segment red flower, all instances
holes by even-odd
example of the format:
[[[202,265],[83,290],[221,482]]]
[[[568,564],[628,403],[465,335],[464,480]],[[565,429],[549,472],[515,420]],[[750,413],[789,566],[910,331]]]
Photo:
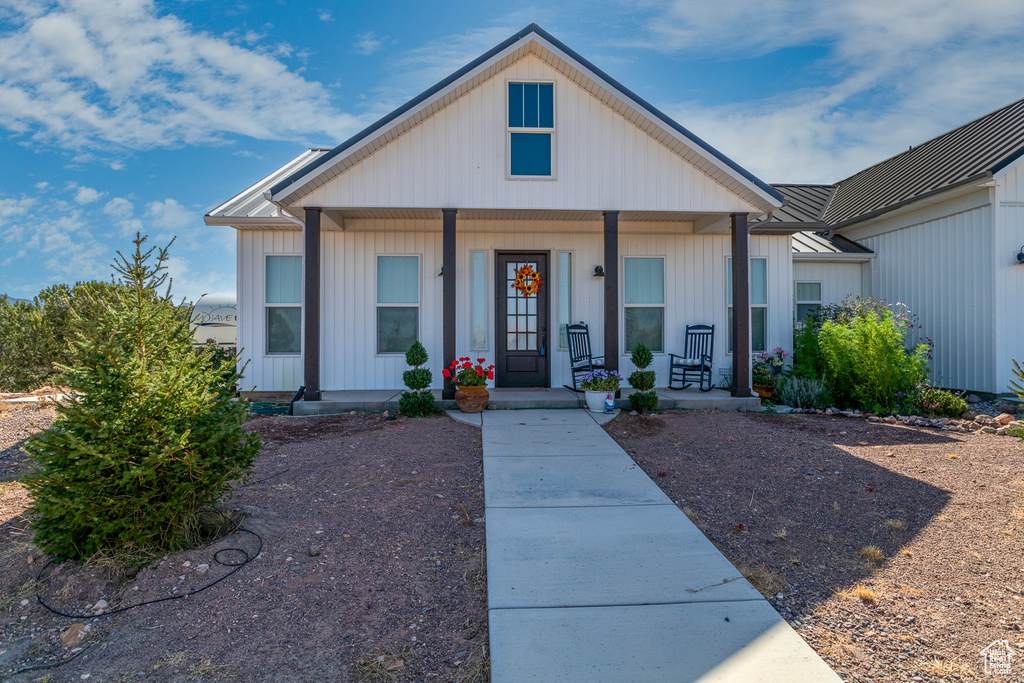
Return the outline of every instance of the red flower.
[[[477,361],[478,364],[480,364],[484,363],[486,359],[482,358],[478,358]]]
[[[443,377],[448,378],[452,375],[448,369],[444,369],[442,372]]]
[[[742,532],[746,529],[745,528],[744,524],[740,523],[736,524],[733,528],[736,532]]]
[[[667,472],[665,471],[659,471],[657,476],[663,478],[667,476]]]
[[[494,379],[494,375],[493,371],[487,374],[487,379],[493,380]]]
[[[460,366],[464,369],[472,369],[472,364],[468,362],[467,362]]]
[[[478,367],[476,371],[479,377],[480,376],[484,376],[484,374],[485,374],[483,370],[479,368]]]

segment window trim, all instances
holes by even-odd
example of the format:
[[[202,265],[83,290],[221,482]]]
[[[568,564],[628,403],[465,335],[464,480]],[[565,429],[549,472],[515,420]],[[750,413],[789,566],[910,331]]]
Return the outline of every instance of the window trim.
[[[569,352],[568,339],[566,339],[566,347],[561,345],[562,304],[561,287],[562,282],[561,255],[566,253],[569,257],[568,278],[569,291],[568,302],[568,313],[565,317],[567,326],[573,324],[574,297],[577,289],[573,282],[573,263],[576,259],[575,250],[555,250],[555,260],[554,258],[556,280],[558,288],[555,316],[556,328],[558,336],[558,340],[555,351]]]
[[[798,316],[799,305],[817,304],[821,308],[823,301],[823,293],[824,289],[822,280],[794,280],[794,316],[796,325],[802,326],[803,322]],[[798,294],[800,284],[815,284],[819,285],[819,297],[817,301],[803,300],[799,300]]]
[[[662,254],[645,255],[640,253],[620,256],[620,299],[622,303],[622,319],[620,335],[620,347],[622,355],[627,355],[631,352],[628,346],[626,336],[626,308],[662,308],[662,349],[658,351],[652,349],[653,355],[656,357],[669,355],[666,349],[666,328],[668,324],[667,317],[668,309],[666,301],[667,297],[667,260],[666,255]],[[658,304],[630,304],[626,303],[625,282],[626,278],[625,263],[626,259],[660,259],[663,265],[662,272],[662,302]]]
[[[770,305],[770,278],[768,264],[768,256],[749,256],[749,261],[758,260],[765,260],[765,282],[766,304],[758,304],[750,303],[751,310],[758,308],[765,309],[765,323],[764,328],[765,332],[764,347],[765,352],[769,347],[768,340],[771,316]],[[733,308],[733,304],[729,302],[728,292],[731,285],[731,269],[732,255],[726,257],[726,266],[725,270],[726,282],[726,356],[733,356],[732,339],[732,327],[729,323],[730,312]],[[758,354],[762,352],[754,350],[753,338],[751,338],[751,354]],[[751,336],[754,328],[751,324]],[[752,288],[752,280],[748,283]],[[748,273],[753,270],[748,268]]]
[[[552,181],[557,179],[556,129],[554,125],[550,128],[538,127],[513,127],[509,125],[509,85],[515,83],[531,84],[552,84],[552,125],[557,122],[557,109],[556,84],[554,80],[544,79],[516,78],[506,78],[504,89],[505,136],[506,150],[506,180],[531,180]],[[512,132],[521,133],[546,133],[550,135],[551,143],[551,175],[513,175],[511,171],[512,154],[511,149]]]
[[[301,275],[304,270],[304,261],[302,253],[264,253],[263,266],[263,306],[264,312],[262,317],[263,331],[263,358],[272,358],[302,357],[305,327],[305,317],[302,312],[305,293],[304,279]],[[298,303],[267,303],[267,275],[269,271],[268,262],[271,257],[298,257],[300,261],[300,299]],[[268,349],[270,345],[269,335],[270,331],[269,318],[269,308],[300,308],[300,316],[299,350],[295,352],[272,352]]]
[[[471,249],[469,262],[470,268],[470,276],[469,280],[471,305],[470,310],[470,346],[473,352],[486,352],[491,350],[491,332],[493,328],[491,321],[491,309],[488,303],[493,300],[490,281],[491,261],[489,249]],[[484,331],[484,348],[473,348],[473,339],[475,319],[473,318],[474,304],[473,300],[476,294],[474,287],[474,256],[479,253],[484,255],[483,271],[484,269],[484,317],[483,321]]]
[[[408,350],[389,352],[380,351],[379,308],[416,308],[417,312],[416,321],[417,319],[416,341],[421,341],[420,334],[422,327],[423,271],[423,255],[418,253],[374,253],[374,271],[373,275],[374,289],[374,339],[375,357],[392,358],[399,355],[404,355]],[[379,303],[378,281],[379,257],[415,257],[417,261],[417,300],[416,304],[406,303]]]

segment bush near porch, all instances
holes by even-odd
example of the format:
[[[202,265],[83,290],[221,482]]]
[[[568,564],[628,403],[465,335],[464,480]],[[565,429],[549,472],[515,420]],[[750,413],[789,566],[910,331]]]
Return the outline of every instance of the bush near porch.
[[[968,409],[962,395],[931,386],[927,378],[927,365],[931,355],[932,341],[913,342],[913,330],[920,330],[920,321],[903,305],[892,306],[879,299],[851,297],[840,304],[825,306],[806,320],[794,333],[794,363],[780,390],[780,397],[808,404],[794,406],[820,408],[828,402],[843,408],[855,408],[878,414],[924,414],[942,417],[957,417]]]

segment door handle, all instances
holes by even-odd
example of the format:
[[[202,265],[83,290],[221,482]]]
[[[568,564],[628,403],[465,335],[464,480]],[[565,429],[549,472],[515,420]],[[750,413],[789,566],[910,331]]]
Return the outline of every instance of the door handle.
[[[546,356],[547,333],[542,334],[540,351],[539,355],[542,357]]]

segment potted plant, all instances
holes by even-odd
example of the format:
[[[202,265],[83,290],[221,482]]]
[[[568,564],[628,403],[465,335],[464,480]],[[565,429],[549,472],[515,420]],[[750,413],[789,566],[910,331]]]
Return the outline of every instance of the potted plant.
[[[618,390],[621,378],[617,371],[596,370],[585,375],[580,385],[585,394],[587,405],[589,410],[600,413],[605,412],[605,403],[606,399],[614,400],[614,393]]]
[[[758,361],[766,364],[771,372],[776,376],[781,373],[788,355],[781,347],[776,347],[771,354],[762,351],[758,358]]]
[[[489,400],[489,395],[486,389],[486,381],[494,379],[494,365],[484,367],[485,358],[478,358],[475,365],[468,356],[453,361],[442,373],[445,378],[449,378],[456,387],[455,401],[461,412],[474,413],[482,412],[486,407]]]
[[[633,349],[631,353],[631,361],[638,369],[630,375],[628,379],[630,384],[636,391],[628,396],[634,410],[641,414],[646,414],[657,409],[658,395],[653,389],[656,382],[656,371],[647,369],[653,362],[654,358],[651,349],[643,342],[639,342]]]
[[[763,399],[770,399],[773,397],[776,380],[775,376],[771,369],[769,363],[763,360],[757,360],[753,365],[752,371],[753,379],[753,390]]]

